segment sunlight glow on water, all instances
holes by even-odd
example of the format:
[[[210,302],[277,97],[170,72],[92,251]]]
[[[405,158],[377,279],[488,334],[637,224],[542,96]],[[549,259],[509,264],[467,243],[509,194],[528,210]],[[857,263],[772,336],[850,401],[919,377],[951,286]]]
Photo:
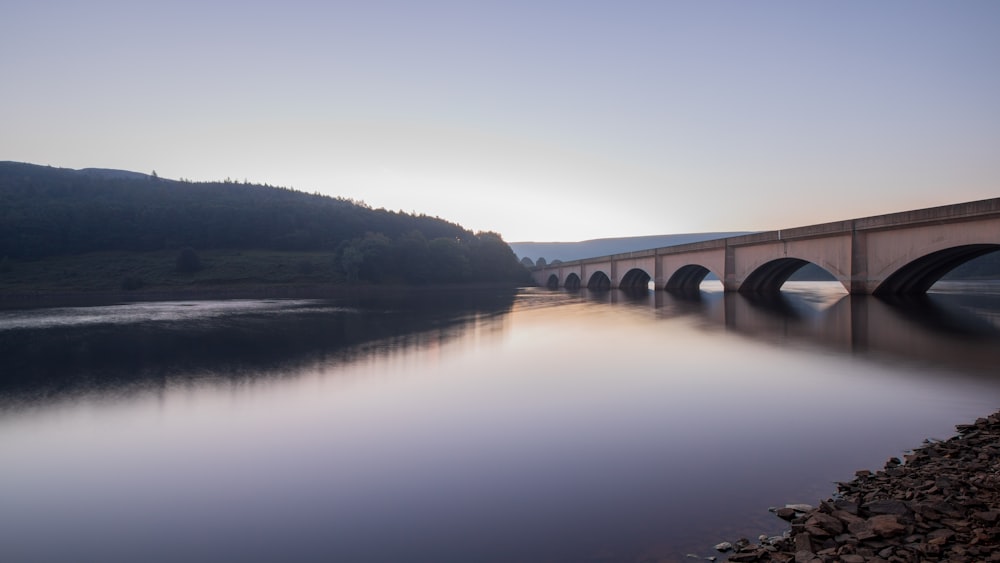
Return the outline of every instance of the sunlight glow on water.
[[[61,326],[76,326],[94,324],[127,324],[148,322],[189,321],[245,313],[259,313],[280,314],[284,312],[294,312],[297,308],[312,303],[305,300],[226,300],[222,301],[188,301],[141,303],[96,307],[71,307],[36,310],[22,310],[0,311],[0,330],[46,328]],[[332,309],[331,312],[342,310],[349,309]]]
[[[9,363],[27,374],[23,380],[7,375],[0,393],[0,455],[5,463],[0,484],[0,545],[9,559],[96,561],[330,561],[579,561],[600,555],[611,561],[634,561],[645,555],[680,561],[689,552],[711,555],[714,542],[783,529],[766,508],[787,502],[814,502],[861,468],[877,468],[888,458],[1000,406],[1000,383],[995,372],[998,336],[962,315],[984,309],[958,307],[963,329],[904,310],[839,294],[828,286],[803,285],[778,302],[758,303],[708,290],[692,301],[656,294],[525,291],[505,303],[447,314],[411,316],[387,306],[358,315],[359,304],[316,302],[204,302],[189,316],[184,305],[166,304],[18,313],[0,335]],[[128,342],[143,353],[113,361],[87,352],[145,329],[149,337]],[[123,332],[93,333],[94,322],[73,323],[78,318],[131,319]],[[185,356],[194,342],[208,343],[205,351]],[[70,362],[45,362],[60,353]],[[177,324],[197,332],[192,341]]]

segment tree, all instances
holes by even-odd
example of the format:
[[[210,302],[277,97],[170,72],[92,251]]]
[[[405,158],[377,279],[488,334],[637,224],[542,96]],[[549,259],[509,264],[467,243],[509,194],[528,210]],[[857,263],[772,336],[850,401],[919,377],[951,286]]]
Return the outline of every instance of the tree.
[[[544,257],[540,257],[535,261],[535,266],[540,268],[544,267],[548,264],[547,263]]]
[[[348,282],[353,283],[357,282],[359,277],[360,267],[364,260],[364,256],[362,252],[355,243],[347,244],[342,250],[340,254],[340,264],[344,271]]]
[[[468,259],[458,241],[452,238],[440,237],[428,242],[428,261],[430,268],[430,274],[433,280],[448,283],[457,283],[466,281],[468,270]]]
[[[532,268],[535,266],[535,262],[531,259],[526,256],[522,258],[520,262],[524,267],[528,268]]]

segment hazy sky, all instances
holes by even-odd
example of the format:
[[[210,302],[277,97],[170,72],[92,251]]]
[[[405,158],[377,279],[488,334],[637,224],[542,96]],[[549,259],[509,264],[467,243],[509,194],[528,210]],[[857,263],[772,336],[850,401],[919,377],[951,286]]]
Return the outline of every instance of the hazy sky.
[[[378,207],[437,215],[474,230],[497,230],[508,240],[579,240],[600,237],[729,230],[764,230],[1000,196],[1000,0],[729,1],[372,1],[88,1],[4,0],[0,22],[0,159],[74,168],[105,166],[202,181],[235,178],[360,199]]]

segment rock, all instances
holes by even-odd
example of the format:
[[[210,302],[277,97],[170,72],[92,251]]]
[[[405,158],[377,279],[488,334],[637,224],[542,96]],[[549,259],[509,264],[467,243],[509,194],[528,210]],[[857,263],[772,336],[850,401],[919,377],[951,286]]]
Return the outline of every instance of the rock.
[[[859,507],[857,503],[853,502],[843,499],[838,499],[833,502],[833,505],[836,511],[841,511],[846,512],[853,515],[858,515]]]
[[[863,508],[872,514],[886,514],[905,515],[912,512],[904,501],[893,499],[886,499],[873,501],[865,504]]]
[[[794,536],[794,544],[796,552],[807,551],[811,552],[812,548],[811,538],[808,533],[801,533]]]
[[[931,532],[927,535],[927,543],[934,545],[943,545],[956,534],[950,529],[939,529]]]
[[[874,530],[873,523],[866,520],[861,520],[849,524],[848,527],[849,532],[854,535],[857,539],[862,541],[874,538],[878,535]]]
[[[784,520],[789,521],[795,518],[798,513],[794,508],[787,507],[783,507],[775,510],[775,514],[780,518]]]
[[[879,515],[873,516],[867,520],[871,524],[873,532],[882,537],[889,537],[901,534],[907,531],[907,527],[899,523],[896,515],[889,514]]]
[[[759,537],[760,544],[737,547],[739,561],[829,563],[835,561],[850,563],[900,563],[912,561],[1000,561],[1000,411],[969,425],[959,426],[959,436],[945,440],[927,440],[923,446],[905,454],[905,464],[896,457],[889,458],[881,472],[858,471],[854,480],[836,484],[837,492],[814,508],[808,505],[790,504],[772,511],[792,526],[783,538]]]
[[[865,520],[855,514],[854,514],[841,510],[836,510],[830,515],[837,519],[845,525],[850,525],[851,523],[862,522]]]
[[[729,542],[722,542],[714,546],[715,549],[721,552],[727,552],[733,549],[733,545]]]
[[[815,529],[818,528],[822,533],[821,534],[813,533],[814,536],[823,536],[838,535],[844,531],[844,525],[840,520],[833,516],[818,512],[814,512],[806,521],[806,525],[807,529],[811,527]]]
[[[972,516],[974,519],[989,523],[995,523],[1000,517],[1000,511],[994,510],[986,511],[973,512]]]

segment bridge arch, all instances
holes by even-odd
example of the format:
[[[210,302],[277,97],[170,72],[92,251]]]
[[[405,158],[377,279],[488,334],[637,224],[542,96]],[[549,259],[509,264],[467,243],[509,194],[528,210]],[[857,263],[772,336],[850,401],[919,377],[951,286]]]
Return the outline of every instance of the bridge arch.
[[[570,273],[566,278],[564,282],[564,287],[568,290],[576,290],[580,289],[581,285],[581,281],[580,276],[575,273]]]
[[[924,293],[943,276],[960,265],[971,260],[1000,249],[1000,244],[970,244],[943,249],[929,253],[906,264],[887,277],[873,292],[877,295],[916,294]]]
[[[611,281],[607,274],[600,270],[593,273],[587,283],[587,288],[591,290],[611,290]]]
[[[738,291],[745,294],[756,294],[777,293],[784,284],[794,273],[811,262],[800,258],[786,257],[769,261],[757,267],[745,278]],[[849,288],[842,279],[837,278],[847,291]],[[835,278],[837,276],[831,273]]]
[[[559,280],[556,274],[550,274],[546,282],[546,287],[549,289],[557,289],[559,286]]]
[[[707,275],[712,272],[708,268],[699,264],[688,264],[675,271],[667,281],[665,285],[665,289],[670,290],[697,291]]]
[[[633,268],[627,272],[621,279],[619,283],[619,288],[629,290],[645,290],[649,288],[649,283],[652,278],[650,274],[641,268]]]

